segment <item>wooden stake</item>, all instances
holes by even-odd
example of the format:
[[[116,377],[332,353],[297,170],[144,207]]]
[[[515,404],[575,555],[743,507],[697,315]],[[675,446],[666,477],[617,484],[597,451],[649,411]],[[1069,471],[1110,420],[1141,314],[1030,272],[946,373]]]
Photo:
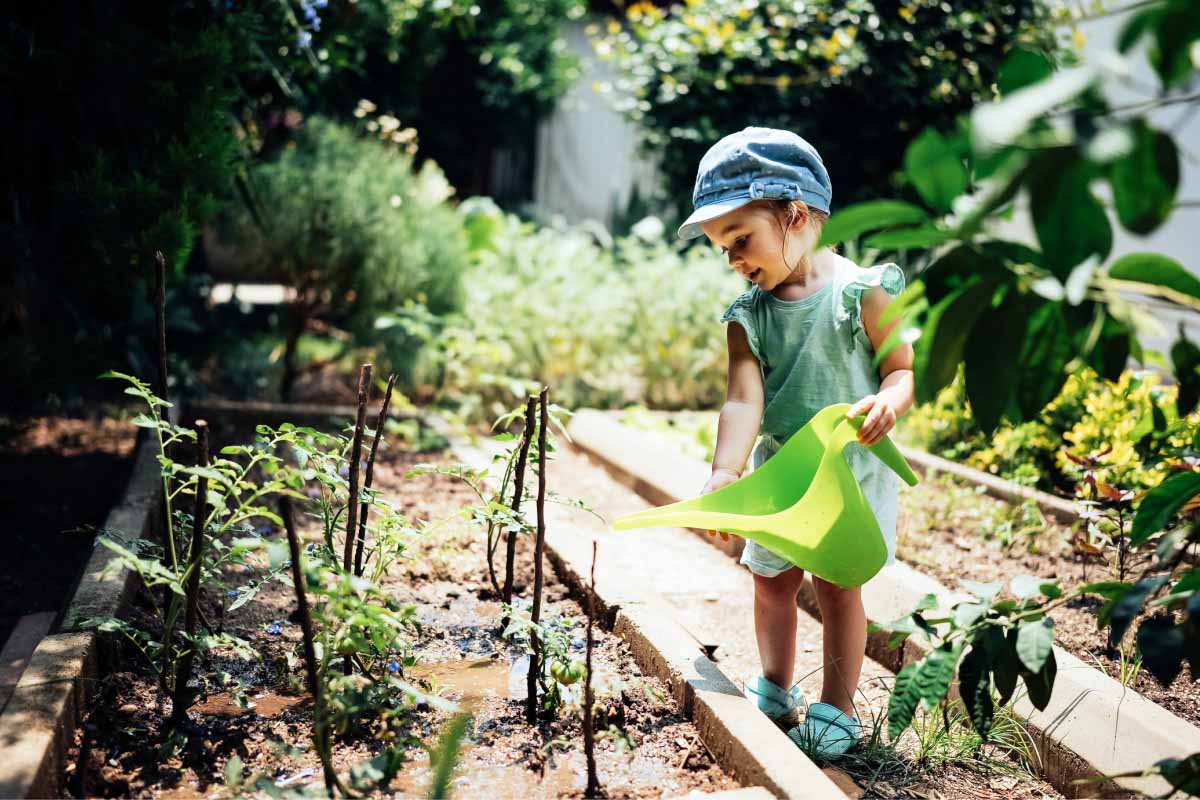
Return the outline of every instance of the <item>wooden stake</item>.
[[[548,387],[543,387],[540,396],[540,417],[538,429],[538,464],[537,533],[535,546],[534,565],[535,573],[531,617],[534,627],[540,622],[541,599],[543,579],[543,553],[545,529],[544,508],[546,489],[546,440],[548,420]],[[541,653],[540,640],[535,630],[531,630],[531,646],[530,667],[527,679],[527,704],[526,711],[527,721],[531,724],[536,723],[537,699],[537,680],[541,672]]]
[[[341,785],[330,759],[327,729],[325,725],[323,695],[320,687],[314,641],[314,628],[306,596],[305,580],[301,564],[301,552],[295,526],[290,498],[284,496],[279,499],[279,510],[287,535],[291,560],[291,569],[302,633],[302,641],[305,658],[308,688],[314,702],[314,715],[313,730],[314,744],[322,763],[326,788],[331,796],[335,788],[343,794],[348,794]]]
[[[593,713],[594,695],[592,685],[593,628],[595,615],[595,569],[597,549],[597,542],[593,540],[593,552],[590,576],[590,590],[588,596],[587,612],[588,616],[586,639],[584,718],[583,723],[585,752],[587,767],[587,787],[584,795],[589,798],[603,796],[603,789],[599,783],[594,752],[594,726]]]
[[[165,323],[165,292],[166,274],[165,259],[161,251],[156,251],[155,256],[156,265],[155,278],[155,306],[158,383],[156,390],[157,395],[165,401],[169,400],[168,389],[167,353]]]
[[[373,469],[388,413],[391,398],[395,382],[397,378],[397,373],[392,373],[389,378],[385,394],[377,421],[374,437],[368,458],[363,489],[364,493],[371,488],[373,481]],[[361,508],[354,559],[354,575],[361,577],[363,570],[362,562],[365,543],[370,504],[363,504]]]
[[[356,526],[358,514],[359,462],[360,461],[366,409],[373,367],[368,363],[362,365],[358,382],[357,413],[352,442],[349,469],[349,489],[347,515],[347,528],[344,548],[343,569],[349,573],[353,566],[353,550],[356,534]],[[345,656],[343,662],[344,674],[350,675],[352,671],[352,658]]]
[[[173,729],[186,718],[186,710],[192,704],[187,685],[190,680],[196,647],[193,640],[195,635],[200,596],[200,589],[207,510],[206,498],[207,490],[207,478],[202,475],[197,478],[193,514],[193,530],[186,589],[185,635],[188,641],[188,648],[179,663],[173,693],[173,706],[170,725]],[[209,466],[209,434],[207,421],[196,420],[198,466],[203,468]]]
[[[519,513],[520,506],[523,495],[525,472],[530,444],[536,427],[535,420],[535,407],[537,400],[532,396],[528,396],[525,415],[525,424],[516,467],[514,492],[511,506],[516,517]],[[505,578],[503,590],[503,603],[511,605],[514,579],[515,550],[517,531],[510,529],[507,533],[505,568]],[[508,621],[507,616],[502,622],[501,629],[507,628]]]

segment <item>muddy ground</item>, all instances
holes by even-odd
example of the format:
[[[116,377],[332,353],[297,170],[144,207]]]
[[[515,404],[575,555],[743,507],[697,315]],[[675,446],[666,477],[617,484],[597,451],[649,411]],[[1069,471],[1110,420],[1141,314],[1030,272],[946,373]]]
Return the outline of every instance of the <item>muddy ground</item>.
[[[273,776],[278,787],[320,786],[320,764],[309,746],[311,705],[300,689],[300,670],[288,667],[287,652],[297,650],[300,637],[290,586],[274,582],[225,620],[226,629],[249,640],[262,658],[248,663],[220,653],[203,665],[210,692],[191,710],[189,739],[182,752],[164,757],[159,752],[169,701],[159,702],[154,682],[134,652],[125,652],[115,670],[101,680],[96,697],[74,737],[65,777],[70,796],[227,797],[223,774],[231,756],[239,756],[246,774],[256,771]],[[485,572],[483,531],[456,520],[416,542],[383,583],[400,602],[415,605],[422,628],[412,641],[418,663],[404,677],[471,710],[473,719],[452,786],[459,797],[582,797],[586,781],[580,719],[573,709],[530,728],[523,719],[525,683],[521,648],[498,636],[499,604]],[[597,628],[594,672],[603,722],[613,725],[596,745],[599,779],[610,797],[661,797],[734,788],[738,785],[715,764],[692,724],[676,712],[662,683],[641,674],[623,642]],[[438,458],[395,449],[380,456],[375,481],[411,520],[442,519],[473,499],[470,491],[450,478],[439,476],[403,477],[414,463]],[[572,650],[583,659],[585,613],[547,566],[543,618],[570,619]],[[395,796],[424,796],[429,783],[429,758],[424,749],[414,746],[408,750],[409,761],[390,787]],[[343,774],[352,763],[370,758],[379,749],[368,724],[337,742],[334,764]],[[449,717],[446,712],[418,706],[405,718],[407,734],[433,745]],[[527,598],[532,575],[531,547],[518,548],[518,588]],[[209,620],[220,620],[222,598],[206,597]],[[316,520],[305,520],[300,533],[311,541],[320,538]],[[247,582],[259,576],[255,569],[243,577]]]

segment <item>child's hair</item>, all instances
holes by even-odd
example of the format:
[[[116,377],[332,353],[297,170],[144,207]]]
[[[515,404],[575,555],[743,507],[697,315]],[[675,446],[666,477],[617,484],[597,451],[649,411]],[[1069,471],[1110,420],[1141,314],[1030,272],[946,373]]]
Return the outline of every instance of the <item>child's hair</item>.
[[[829,217],[829,214],[821,210],[813,208],[800,199],[788,200],[774,199],[768,201],[778,217],[786,218],[786,222],[781,221],[781,225],[784,231],[790,230],[801,216],[807,215],[809,219],[808,225],[813,228],[812,241],[814,245],[819,241],[823,228]],[[807,253],[801,257],[802,261],[807,259]],[[836,247],[830,245],[830,249],[836,251]]]

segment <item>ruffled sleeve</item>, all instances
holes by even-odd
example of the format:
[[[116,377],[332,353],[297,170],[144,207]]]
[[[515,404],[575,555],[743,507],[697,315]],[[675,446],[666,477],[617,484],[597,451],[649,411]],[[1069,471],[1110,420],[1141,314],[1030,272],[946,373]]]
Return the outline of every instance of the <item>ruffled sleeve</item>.
[[[720,321],[724,323],[729,322],[736,322],[744,329],[751,352],[762,363],[758,333],[754,324],[752,311],[754,303],[754,291],[753,289],[738,296],[723,314]]]
[[[861,300],[864,293],[875,287],[881,287],[893,298],[900,294],[905,287],[905,278],[902,269],[893,262],[871,267],[858,268],[844,286],[840,298],[841,302],[836,310],[835,319],[839,325],[847,328],[848,348],[852,352],[859,337],[866,338],[861,321]]]

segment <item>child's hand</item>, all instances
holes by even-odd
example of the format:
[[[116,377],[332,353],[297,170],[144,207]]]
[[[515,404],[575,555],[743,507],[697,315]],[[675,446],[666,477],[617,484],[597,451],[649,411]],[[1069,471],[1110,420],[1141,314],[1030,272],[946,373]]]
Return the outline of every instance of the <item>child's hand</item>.
[[[885,399],[879,395],[870,395],[859,400],[846,413],[846,419],[852,419],[865,413],[867,416],[857,433],[859,443],[865,445],[872,445],[879,441],[894,428],[898,416],[894,407]]]
[[[701,495],[707,494],[736,481],[740,476],[732,470],[724,468],[718,468],[713,471],[711,476],[701,491]],[[723,540],[728,540],[728,534],[724,532],[719,532]],[[711,530],[706,531],[710,536],[715,535],[718,531]]]

